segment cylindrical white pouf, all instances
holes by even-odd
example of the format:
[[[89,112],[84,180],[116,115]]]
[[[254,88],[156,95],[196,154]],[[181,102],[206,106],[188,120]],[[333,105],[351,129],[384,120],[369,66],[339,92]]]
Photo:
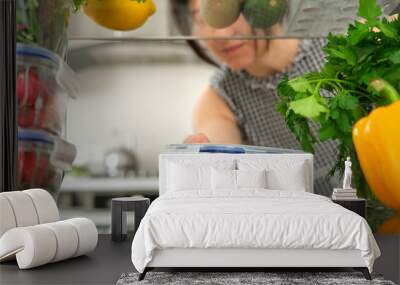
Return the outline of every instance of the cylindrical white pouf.
[[[41,189],[31,189],[23,191],[23,192],[29,195],[33,202],[36,209],[37,215],[38,213],[39,224],[49,223],[57,221],[60,219],[59,212],[56,203],[53,198],[48,191]]]
[[[70,258],[74,256],[78,249],[78,234],[74,226],[69,223],[62,221],[40,225],[44,227],[47,227],[53,231],[56,236],[57,242],[57,250],[55,256],[51,262],[55,262]]]
[[[16,225],[16,221],[14,213],[9,201],[4,197],[0,195],[0,237],[6,232],[10,229],[14,228],[18,225]]]
[[[0,255],[4,255],[4,253],[15,251],[17,249],[24,248],[16,254],[17,263],[20,269],[28,269],[49,263],[54,257],[56,253],[57,245],[56,237],[53,231],[49,228],[39,225],[34,226],[15,228],[5,233],[0,240]]]
[[[21,191],[14,191],[10,192],[4,192],[0,194],[0,195],[4,197],[9,201],[14,213],[17,227],[22,227],[36,225],[39,223],[38,216],[37,212],[32,200],[29,195]]]
[[[74,226],[77,231],[79,240],[78,243],[78,249],[74,256],[75,257],[85,254],[95,249],[97,245],[98,237],[98,233],[95,224],[91,220],[84,218],[75,218],[73,219],[65,220],[64,222],[68,223]]]

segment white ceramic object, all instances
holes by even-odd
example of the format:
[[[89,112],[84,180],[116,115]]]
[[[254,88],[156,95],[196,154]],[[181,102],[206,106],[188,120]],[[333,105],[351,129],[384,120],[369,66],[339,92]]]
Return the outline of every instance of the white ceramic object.
[[[0,262],[16,259],[20,269],[27,269],[43,265],[48,263],[55,262],[78,256],[83,255],[95,249],[98,239],[98,233],[95,225],[91,220],[84,218],[79,218],[63,221],[59,221],[59,212],[56,204],[53,198],[47,191],[40,189],[29,189],[31,190],[7,192],[0,193]]]
[[[20,269],[27,269],[37,267],[45,264],[59,261],[86,254],[95,249],[98,239],[97,230],[94,224],[91,220],[84,218],[77,218],[69,220],[26,227],[20,227],[14,228],[6,232],[0,239],[0,262],[10,260],[16,258],[18,265]]]
[[[70,258],[76,254],[78,247],[79,240],[78,233],[73,226],[69,223],[62,221],[57,222],[45,224],[43,226],[48,228],[52,230],[56,237],[57,241],[57,250],[52,262],[55,262]]]
[[[8,199],[0,195],[0,237],[6,232],[11,229],[17,227],[16,222],[13,210]]]
[[[58,209],[55,201],[48,191],[41,189],[29,189],[31,190],[20,191],[4,192],[0,193],[0,237],[6,232],[11,229],[17,227],[31,226],[46,223],[58,221],[60,218]]]
[[[63,221],[63,222],[71,224],[76,230],[78,234],[78,247],[75,253],[74,257],[82,255],[87,253],[95,249],[97,245],[98,238],[98,234],[97,229],[95,225],[91,220],[84,218],[76,218],[68,220]]]
[[[16,259],[20,269],[27,269],[45,264],[51,262],[55,255],[57,250],[57,240],[52,230],[46,227],[39,225],[26,227],[17,227],[6,232],[0,239],[0,261]]]
[[[13,210],[15,217],[17,227],[23,227],[35,225],[39,224],[38,216],[33,202],[29,195],[20,191],[15,191],[11,192],[6,192],[0,193],[1,196],[6,198],[9,202]]]
[[[57,221],[60,219],[59,212],[55,201],[48,191],[41,189],[29,189],[22,192],[30,196],[35,206],[39,221],[39,224],[49,223]]]

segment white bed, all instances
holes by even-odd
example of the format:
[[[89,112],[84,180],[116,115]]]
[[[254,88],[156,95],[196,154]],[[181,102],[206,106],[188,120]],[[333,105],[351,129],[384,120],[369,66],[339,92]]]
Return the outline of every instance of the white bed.
[[[312,154],[162,154],[160,158],[160,197],[153,202],[141,223],[132,243],[132,262],[143,278],[147,270],[157,267],[253,267],[348,267],[361,268],[367,279],[372,271],[374,260],[381,254],[367,222],[360,216],[332,202],[328,198],[313,194],[312,181]],[[259,187],[261,175],[265,169],[266,186]],[[231,187],[229,179],[231,173],[235,174],[235,186]],[[213,167],[211,175],[208,170]]]

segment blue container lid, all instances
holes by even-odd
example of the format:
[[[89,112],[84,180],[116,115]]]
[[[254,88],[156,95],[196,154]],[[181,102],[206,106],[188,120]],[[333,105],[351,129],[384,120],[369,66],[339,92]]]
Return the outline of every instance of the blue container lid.
[[[237,154],[241,154],[245,153],[245,150],[241,147],[235,147],[216,145],[207,145],[200,147],[199,153],[224,153]]]
[[[19,129],[17,137],[18,137],[18,140],[23,141],[30,141],[39,142],[51,145],[54,144],[54,139],[49,135],[43,132],[34,130]]]
[[[56,64],[59,64],[59,57],[55,54],[48,50],[40,47],[30,45],[19,43],[18,42],[16,49],[16,54],[22,56],[30,56],[44,59],[49,60]]]
[[[17,43],[16,54],[21,57],[30,57],[45,60],[51,62],[56,66],[54,68],[58,75],[56,76],[58,84],[73,98],[77,97],[79,93],[79,89],[80,85],[75,73],[71,70],[69,66],[56,54],[46,49],[36,46],[21,43]]]

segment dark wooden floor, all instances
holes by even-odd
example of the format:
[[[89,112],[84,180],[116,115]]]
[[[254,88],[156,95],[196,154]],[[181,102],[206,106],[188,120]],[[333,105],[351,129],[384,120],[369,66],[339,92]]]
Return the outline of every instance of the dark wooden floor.
[[[38,284],[115,284],[122,273],[135,271],[130,258],[131,246],[131,240],[120,243],[115,243],[111,241],[111,236],[107,235],[100,235],[98,245],[95,251],[88,255],[56,263],[50,264],[40,267],[28,270],[19,270],[15,262],[11,262],[0,264],[0,285]]]
[[[95,251],[87,256],[80,257],[28,270],[19,270],[15,262],[11,262],[0,264],[0,285],[41,284],[115,284],[119,277],[122,273],[134,271],[130,256],[131,238],[122,243],[113,243],[109,235],[100,235],[98,245]],[[381,249],[383,256],[376,261],[374,272],[384,274],[386,279],[392,280],[396,283],[400,283],[400,236],[376,236],[377,241]],[[273,268],[266,271],[347,271],[351,269],[343,268],[319,269],[318,268],[310,269],[296,268],[298,269]]]

